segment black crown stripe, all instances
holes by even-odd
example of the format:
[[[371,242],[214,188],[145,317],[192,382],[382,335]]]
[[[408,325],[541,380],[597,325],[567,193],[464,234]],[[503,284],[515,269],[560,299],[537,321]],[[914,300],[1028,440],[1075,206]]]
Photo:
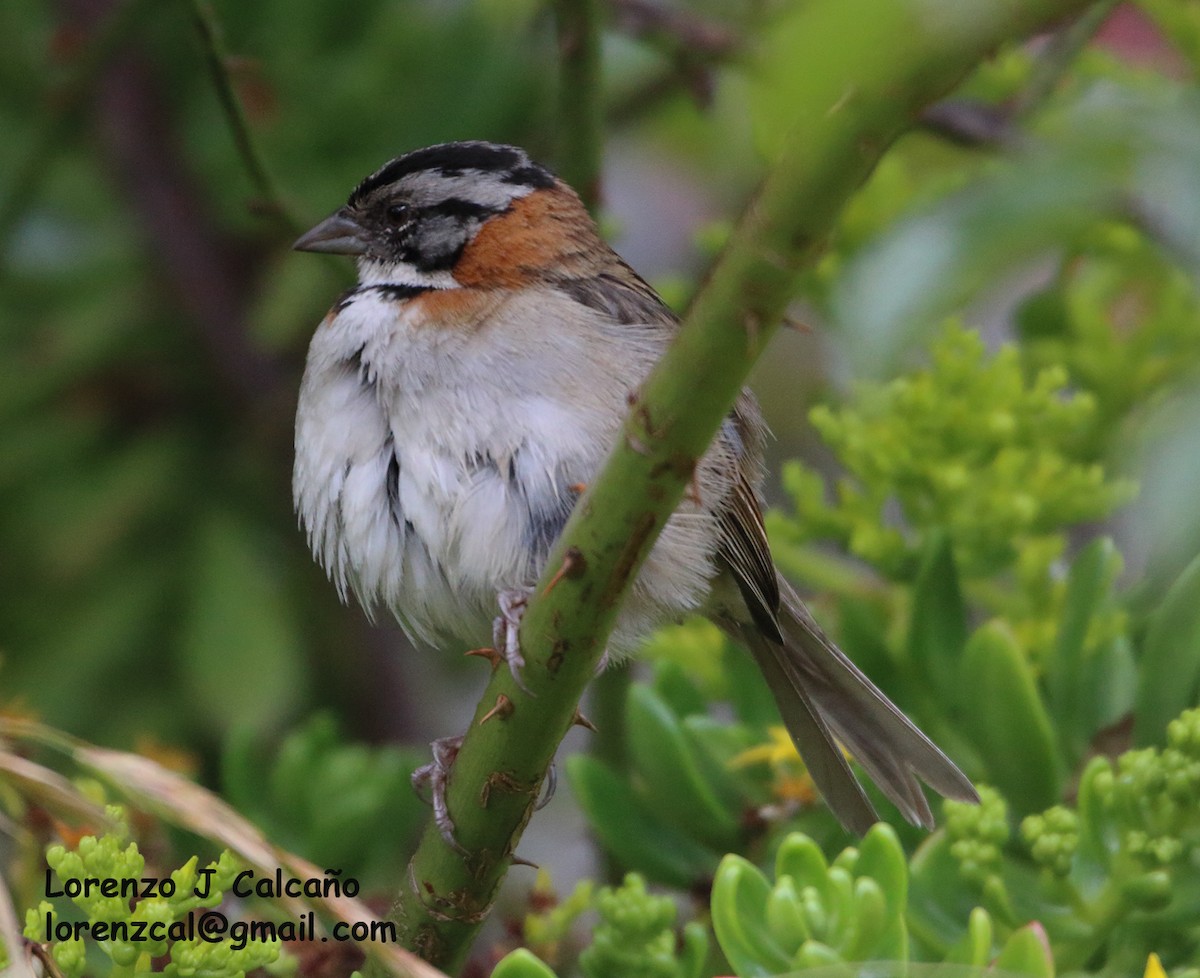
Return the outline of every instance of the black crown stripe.
[[[370,193],[409,174],[427,170],[439,170],[445,173],[470,169],[491,172],[503,173],[509,171],[516,173],[533,169],[524,152],[515,147],[484,142],[457,142],[437,145],[414,151],[391,161],[362,182],[350,197],[350,204],[354,204]],[[527,182],[528,177],[523,177],[519,182]]]
[[[516,185],[528,186],[537,189],[546,189],[555,186],[555,178],[550,172],[540,165],[531,163],[514,170],[504,178],[504,182]]]
[[[501,212],[501,208],[490,207],[479,203],[461,198],[448,198],[444,200],[421,209],[422,216],[444,216],[456,218],[485,218]]]

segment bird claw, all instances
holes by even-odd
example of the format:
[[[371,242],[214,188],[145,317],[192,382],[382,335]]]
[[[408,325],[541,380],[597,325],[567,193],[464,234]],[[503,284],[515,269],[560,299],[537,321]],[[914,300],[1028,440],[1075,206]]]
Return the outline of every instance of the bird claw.
[[[552,761],[547,771],[544,788],[540,797],[536,802],[534,810],[539,811],[546,807],[555,795],[557,787],[557,773],[556,764]]]
[[[514,681],[519,688],[528,695],[533,695],[522,679],[521,671],[526,664],[520,647],[519,630],[531,592],[528,588],[502,590],[498,593],[497,598],[501,614],[494,619],[493,628],[493,640],[495,649],[507,664]]]
[[[446,844],[461,855],[466,856],[469,852],[456,840],[454,823],[447,806],[446,793],[453,764],[465,737],[460,735],[436,739],[430,744],[433,758],[431,762],[416,769],[411,776],[411,781],[419,796],[424,800],[423,792],[427,785],[430,790],[429,803],[433,810],[434,822]]]
[[[540,811],[550,802],[556,793],[557,783],[557,771],[555,763],[552,761],[547,771],[544,787],[540,798],[535,802],[534,811]],[[514,866],[521,865],[537,869],[541,868],[537,864],[514,854],[511,861]]]
[[[427,786],[431,792],[428,802],[433,810],[434,821],[442,838],[450,848],[464,857],[469,855],[468,850],[459,843],[455,834],[455,826],[448,809],[446,796],[451,770],[464,740],[463,735],[435,739],[431,744],[432,761],[416,769],[411,776],[411,782],[419,797],[425,800],[424,791]],[[556,766],[552,761],[547,773],[543,790],[533,809],[538,812],[551,801],[556,792],[558,779]]]

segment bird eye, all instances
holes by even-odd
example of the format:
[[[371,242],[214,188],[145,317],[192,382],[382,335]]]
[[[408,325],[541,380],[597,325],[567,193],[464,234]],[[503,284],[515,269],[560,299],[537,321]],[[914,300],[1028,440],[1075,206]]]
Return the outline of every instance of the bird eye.
[[[407,220],[409,213],[409,208],[406,204],[395,203],[388,206],[385,213],[388,221],[394,225],[399,225],[403,223]]]

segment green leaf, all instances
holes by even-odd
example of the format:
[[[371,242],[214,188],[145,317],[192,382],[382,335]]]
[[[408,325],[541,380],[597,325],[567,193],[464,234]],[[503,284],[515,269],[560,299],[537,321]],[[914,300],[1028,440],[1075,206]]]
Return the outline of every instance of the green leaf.
[[[198,543],[182,629],[183,670],[190,695],[215,729],[222,730],[236,722],[252,722],[262,728],[279,721],[302,700],[308,672],[302,668],[301,641],[294,610],[284,591],[280,569],[265,555],[257,526],[235,514],[214,509],[200,522]]]
[[[1136,697],[1134,741],[1138,747],[1164,743],[1167,723],[1197,702],[1197,687],[1200,682],[1200,555],[1188,566],[1167,592],[1162,602],[1151,617],[1142,652],[1140,681]]]
[[[698,921],[690,921],[683,929],[681,950],[679,956],[679,978],[699,978],[704,972],[704,966],[708,956],[709,944],[708,929]]]
[[[1089,667],[1080,678],[1084,713],[1089,719],[1085,722],[1092,734],[1116,723],[1134,710],[1139,674],[1132,645],[1127,634],[1112,636],[1097,649]]]
[[[888,632],[893,616],[889,607],[877,597],[869,598],[853,594],[843,594],[837,598],[840,645],[879,688],[889,690],[889,695],[902,690],[902,685],[908,677],[899,673],[889,643]]]
[[[633,765],[644,784],[646,802],[673,825],[684,828],[693,836],[721,851],[735,848],[739,837],[739,825],[735,813],[721,803],[710,786],[677,717],[652,689],[642,684],[631,686],[627,706],[627,720],[629,747]]]
[[[273,804],[278,810],[290,813],[296,824],[307,826],[312,822],[312,805],[321,803],[312,797],[312,773],[323,755],[336,747],[339,740],[336,722],[329,714],[318,714],[305,726],[291,733],[283,742],[267,779]]]
[[[964,683],[973,701],[969,716],[970,732],[988,771],[986,780],[998,787],[1018,816],[1047,808],[1060,800],[1064,771],[1051,722],[1039,695],[1032,671],[1009,631],[995,621],[979,629],[967,643],[964,660]]]
[[[855,881],[850,871],[844,866],[838,864],[840,860],[831,865],[829,874],[831,898],[826,900],[820,914],[815,918],[815,926],[831,944],[835,943],[840,947],[844,946],[848,939],[855,913]]]
[[[963,964],[980,969],[988,964],[992,956],[993,928],[991,919],[987,911],[980,907],[975,907],[972,911],[968,920],[967,931],[961,940],[951,948],[944,959],[946,963]]]
[[[843,956],[834,949],[819,941],[809,941],[801,947],[793,960],[794,969],[829,969],[821,972],[833,978],[840,976],[851,978],[855,972],[846,966]]]
[[[1091,724],[1094,714],[1086,695],[1088,690],[1083,678],[1099,664],[1085,661],[1085,642],[1091,621],[1106,599],[1115,549],[1111,540],[1101,537],[1088,545],[1074,560],[1067,581],[1067,591],[1055,649],[1046,665],[1045,682],[1048,703],[1066,740],[1065,746],[1073,758],[1081,757],[1094,730]]]
[[[793,832],[786,837],[777,851],[775,863],[775,873],[777,881],[789,876],[798,888],[811,887],[817,892],[822,903],[829,905],[833,897],[833,889],[829,874],[829,866],[821,849],[816,842],[803,833]]]
[[[777,880],[767,899],[765,914],[765,919],[769,930],[775,939],[785,948],[798,947],[813,936],[794,881],[791,877],[784,877]]]
[[[916,334],[942,318],[1012,268],[1081,237],[1105,214],[1116,218],[1131,199],[1147,209],[1169,213],[1170,230],[1156,229],[1158,239],[1180,242],[1188,263],[1194,261],[1193,243],[1200,240],[1195,212],[1171,205],[1171,199],[1197,199],[1200,152],[1195,101],[1165,94],[1163,85],[1094,84],[1077,86],[1082,94],[1053,115],[1053,126],[1023,152],[931,207],[914,209],[854,254],[838,276],[832,314],[850,344],[856,375],[881,372],[912,346]]]
[[[767,922],[766,906],[771,893],[771,886],[761,871],[740,856],[729,854],[722,859],[714,878],[711,902],[712,924],[720,948],[739,978],[767,978],[792,970],[792,957],[776,942]]]
[[[905,915],[908,899],[908,865],[906,856],[894,829],[882,821],[871,828],[858,848],[854,871],[857,878],[855,886],[855,934],[852,944],[847,945],[846,956],[853,960],[883,959],[908,960],[908,935]]]
[[[965,933],[964,924],[979,901],[977,888],[969,886],[963,879],[957,861],[950,852],[950,840],[945,829],[939,829],[925,840],[913,855],[909,869],[909,897],[906,920],[910,934],[937,954],[945,954],[962,939]]]
[[[554,971],[527,949],[519,948],[508,954],[497,963],[491,974],[491,978],[557,978]]]
[[[1004,946],[995,962],[994,967],[998,973],[1012,973],[1031,976],[1031,978],[1053,978],[1055,971],[1053,957],[1048,939],[1040,924],[1032,923],[1014,932]]]
[[[262,807],[264,767],[258,748],[260,738],[253,729],[244,725],[238,725],[228,732],[223,743],[220,759],[221,790],[225,798],[243,813],[252,817]]]
[[[907,641],[908,655],[934,687],[939,697],[947,704],[961,705],[966,691],[961,680],[962,654],[968,635],[966,608],[962,597],[950,539],[944,531],[934,531],[925,545],[913,590],[912,611]]]
[[[740,812],[752,805],[766,803],[770,796],[760,781],[756,781],[743,770],[735,768],[731,759],[756,745],[749,730],[740,724],[729,724],[705,715],[687,716],[680,725],[702,777],[725,811]]]
[[[1013,896],[1008,887],[1006,881],[1000,873],[989,876],[983,881],[981,899],[983,906],[988,910],[989,914],[1003,926],[1016,927],[1020,922],[1020,918],[1013,905]]]
[[[840,43],[846,28],[846,17],[839,5],[799,4],[784,8],[782,14],[772,18],[769,31],[764,31],[755,46],[755,56],[750,77],[750,116],[753,123],[756,147],[768,158],[775,158],[784,143],[785,135],[797,124],[796,97],[798,90],[821,100],[815,104],[837,105],[844,92],[837,88],[835,79],[846,77],[860,78],[868,90],[885,66],[877,61],[861,60],[852,64],[846,62],[856,53],[851,45]],[[882,4],[873,9],[876,19],[869,28],[880,37],[901,36],[918,29],[911,19],[913,12],[891,4]],[[802,65],[797,63],[794,52],[798,49],[809,51],[813,61]],[[813,45],[813,37],[825,38],[830,43]]]
[[[722,658],[722,669],[728,678],[729,697],[738,720],[746,726],[761,729],[780,722],[778,710],[769,687],[751,658],[745,651],[730,644]]]
[[[1113,869],[1113,860],[1120,847],[1120,834],[1112,816],[1112,788],[1114,776],[1112,766],[1106,757],[1095,757],[1085,768],[1080,780],[1076,800],[1076,808],[1079,818],[1079,840],[1073,871],[1085,891],[1094,890],[1104,885]]]
[[[881,821],[870,829],[858,848],[859,854],[854,873],[860,877],[869,877],[878,883],[887,900],[888,911],[891,916],[902,915],[907,907],[908,887],[908,866],[906,857],[894,829]]]
[[[573,792],[594,831],[605,847],[623,867],[638,871],[654,881],[686,889],[711,876],[718,863],[717,854],[664,822],[650,810],[629,784],[604,763],[585,755],[577,755],[567,760],[566,771]]]
[[[1160,869],[1135,875],[1121,880],[1119,886],[1121,895],[1140,912],[1151,913],[1162,910],[1170,904],[1174,896],[1171,874],[1164,870]]]
[[[847,938],[842,947],[842,953],[848,960],[857,961],[892,958],[896,955],[880,947],[895,916],[889,913],[888,901],[878,882],[868,877],[860,877],[855,880],[853,910],[850,916]]]
[[[705,714],[707,710],[707,702],[703,694],[680,664],[669,660],[661,660],[655,664],[653,687],[655,692],[674,714],[681,718]]]

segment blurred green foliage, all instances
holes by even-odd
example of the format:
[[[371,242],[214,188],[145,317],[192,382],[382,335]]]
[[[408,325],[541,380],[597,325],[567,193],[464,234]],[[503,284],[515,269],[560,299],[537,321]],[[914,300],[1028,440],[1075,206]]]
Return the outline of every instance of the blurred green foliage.
[[[824,445],[783,469],[786,504],[768,518],[779,565],[817,595],[814,607],[852,657],[984,786],[979,808],[949,804],[937,833],[879,827],[855,847],[821,804],[778,730],[772,700],[744,655],[703,622],[663,629],[645,651],[653,666],[600,722],[619,749],[565,761],[573,794],[621,885],[579,887],[565,902],[520,913],[522,947],[495,967],[502,978],[552,978],[553,974],[756,975],[886,958],[913,974],[930,961],[1025,974],[1136,975],[1155,951],[1173,976],[1200,974],[1200,734],[1200,448],[1194,419],[1200,415],[1200,6],[1193,0],[1143,0],[1110,23],[1105,44],[1086,44],[1095,24],[1067,25],[1046,44],[1002,50],[888,154],[842,216],[825,256],[799,283],[797,309],[820,325],[828,347],[806,346],[824,402],[807,417]],[[558,57],[550,9],[539,2],[217,3],[212,7],[231,57],[224,64],[281,199],[258,200],[218,100],[187,5],[32,3],[0,5],[0,709],[20,708],[107,745],[148,733],[196,753],[230,799],[280,844],[381,886],[395,879],[422,811],[407,785],[420,754],[352,739],[402,725],[368,655],[359,614],[343,610],[310,561],[289,509],[291,413],[307,337],[350,270],[288,255],[290,233],[336,206],[357,179],[400,151],[447,138],[517,141],[554,165],[564,141],[554,114]],[[787,80],[813,68],[788,58],[789,5],[694,1],[657,20],[636,3],[606,7],[604,104],[612,159],[636,161],[637,180],[663,177],[707,215],[696,250],[714,252],[787,116]],[[108,862],[81,869],[53,849],[64,873],[111,872],[140,855],[119,832],[88,844]],[[1139,8],[1158,28],[1156,63],[1138,62],[1120,42]],[[761,394],[782,435],[807,423],[791,386]],[[695,284],[694,255],[674,255],[665,285],[677,308]],[[0,804],[22,826],[36,809],[6,781]],[[53,951],[66,973],[82,973],[81,949],[62,942]]]
[[[218,940],[186,936],[188,919],[196,910],[217,908],[243,868],[227,851],[200,872],[196,856],[154,885],[154,895],[144,896],[133,907],[128,896],[101,892],[110,881],[120,887],[132,883],[140,894],[146,891],[146,863],[135,842],[129,841],[128,826],[101,836],[84,836],[71,851],[58,844],[49,848],[46,859],[58,880],[58,893],[66,893],[83,913],[87,929],[65,939],[56,937],[59,928],[73,926],[53,903],[45,899],[26,914],[25,937],[52,946],[53,959],[66,978],[80,978],[87,972],[122,978],[159,972],[172,976],[204,975],[208,978],[238,978],[251,970],[274,963],[280,957],[281,941],[256,937]],[[89,947],[97,947],[106,960],[106,968],[89,970]],[[151,967],[154,958],[164,959],[163,967]],[[98,933],[117,935],[103,940],[92,937]],[[109,809],[115,820],[124,821],[119,812]]]
[[[785,467],[784,483],[795,501],[797,522],[791,525],[810,538],[831,538],[893,578],[912,579],[930,534],[943,531],[953,543],[955,560],[965,577],[989,576],[1010,567],[1025,549],[1062,551],[1064,527],[1105,518],[1131,494],[1129,484],[1108,480],[1100,466],[1080,459],[1079,443],[1094,422],[1095,404],[1090,396],[1067,391],[1067,372],[1057,365],[1043,369],[1026,382],[1018,350],[1010,345],[988,359],[979,335],[954,324],[932,346],[930,367],[879,386],[866,386],[858,393],[854,407],[835,411],[821,405],[810,413],[813,425],[837,455],[848,475],[838,480],[835,505],[826,504],[823,479],[797,461]],[[898,508],[895,519],[884,510]]]
[[[95,10],[114,15],[124,4],[100,4],[89,10],[38,4],[7,5],[0,15],[5,80],[0,116],[7,137],[0,151],[0,199],[19,219],[0,240],[0,536],[0,642],[6,690],[18,690],[48,721],[112,742],[146,732],[206,749],[234,723],[270,730],[319,702],[348,706],[366,695],[357,627],[312,569],[289,509],[290,415],[307,338],[350,269],[291,260],[288,233],[257,204],[205,69],[204,52],[187,6],[137,5],[110,71],[88,81],[77,114],[87,121],[45,144],[39,142],[101,32]],[[533,6],[367,2],[343,11],[322,4],[215,4],[233,58],[227,66],[270,170],[283,188],[293,224],[334,208],[359,178],[402,150],[449,137],[498,138],[525,143],[544,157],[554,54],[549,20]],[[31,153],[40,153],[30,182],[16,183]]]
[[[950,905],[980,901],[1003,922],[1038,919],[1048,932],[1059,968],[1097,970],[1112,975],[1134,973],[1153,952],[1187,966],[1190,975],[1200,960],[1200,878],[1192,855],[1200,841],[1200,821],[1196,816],[1200,777],[1200,709],[1191,709],[1169,723],[1166,747],[1128,750],[1113,761],[1098,756],[1084,767],[1072,805],[1058,804],[1021,820],[1018,846],[1004,796],[990,790],[979,808],[948,802],[945,832],[934,835],[913,860],[926,902]],[[956,863],[961,881],[925,878]]]
[[[366,745],[345,740],[330,714],[318,714],[266,751],[251,727],[244,727],[231,734],[222,752],[222,795],[242,813],[257,823],[272,841],[322,867],[336,868],[370,888],[384,888],[400,874],[428,811],[411,786],[412,773],[428,759],[424,749]]]
[[[643,878],[630,873],[620,888],[604,888],[596,895],[595,902],[600,920],[593,934],[592,942],[580,957],[580,969],[585,978],[600,978],[615,974],[627,975],[631,978],[699,978],[705,963],[708,941],[705,928],[697,922],[689,923],[683,931],[681,945],[678,949],[674,927],[677,911],[670,898],[648,894]]]

